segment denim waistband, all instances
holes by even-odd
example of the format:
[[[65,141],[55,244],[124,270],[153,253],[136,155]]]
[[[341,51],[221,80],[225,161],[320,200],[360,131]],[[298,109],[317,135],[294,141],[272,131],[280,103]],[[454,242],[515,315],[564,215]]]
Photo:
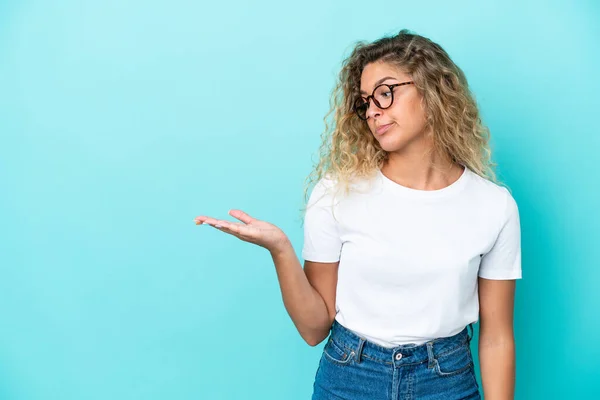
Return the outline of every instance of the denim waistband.
[[[416,364],[427,362],[429,367],[432,368],[437,357],[454,351],[462,347],[469,347],[473,334],[472,324],[467,325],[461,332],[452,336],[434,339],[420,345],[414,344],[399,345],[393,348],[386,348],[359,336],[350,330],[341,325],[337,320],[334,320],[331,330],[331,334],[328,339],[334,342],[337,346],[347,351],[354,357],[356,362],[359,363],[363,357],[385,364],[393,364],[397,366]],[[472,331],[470,336],[468,332],[469,328]]]

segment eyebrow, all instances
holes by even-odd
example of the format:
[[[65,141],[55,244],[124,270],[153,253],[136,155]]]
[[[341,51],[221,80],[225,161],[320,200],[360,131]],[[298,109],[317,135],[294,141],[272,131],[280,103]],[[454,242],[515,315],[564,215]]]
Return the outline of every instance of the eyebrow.
[[[392,79],[396,80],[398,79],[393,77],[387,76],[377,81],[374,86],[376,87],[383,82],[389,79]],[[360,93],[361,94],[365,94],[367,93],[361,90]]]

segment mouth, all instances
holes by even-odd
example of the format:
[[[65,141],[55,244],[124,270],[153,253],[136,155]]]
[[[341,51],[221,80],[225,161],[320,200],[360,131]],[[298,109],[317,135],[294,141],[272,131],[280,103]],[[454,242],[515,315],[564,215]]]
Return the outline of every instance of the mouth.
[[[394,123],[392,123],[388,124],[382,125],[376,128],[376,133],[378,134],[382,134],[388,130],[393,124]]]

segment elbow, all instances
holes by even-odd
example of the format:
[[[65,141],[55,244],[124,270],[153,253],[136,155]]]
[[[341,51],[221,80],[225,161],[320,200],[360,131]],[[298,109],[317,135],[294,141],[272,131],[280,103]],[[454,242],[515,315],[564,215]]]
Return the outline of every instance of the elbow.
[[[329,336],[333,322],[333,318],[328,318],[323,323],[306,330],[299,330],[300,335],[303,339],[309,346],[314,347],[318,345],[324,341]]]
[[[309,346],[314,347],[322,343],[327,336],[323,337],[303,337],[304,340]]]
[[[324,341],[329,335],[329,331],[325,331],[327,332],[321,332],[317,334],[315,334],[315,333],[302,335],[303,340],[309,345],[309,346],[314,347],[318,345]]]
[[[305,341],[310,347],[314,347],[317,346],[325,340],[326,339],[305,339]]]

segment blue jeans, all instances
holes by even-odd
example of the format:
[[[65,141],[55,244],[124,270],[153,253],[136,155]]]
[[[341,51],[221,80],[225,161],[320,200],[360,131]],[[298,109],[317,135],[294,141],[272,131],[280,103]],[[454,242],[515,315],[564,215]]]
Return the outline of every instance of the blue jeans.
[[[358,336],[334,320],[329,337],[324,347],[315,378],[312,400],[436,400],[481,399],[476,379],[470,345],[471,337],[467,332],[470,325],[454,336],[432,340],[421,345],[412,344],[402,345],[392,348],[385,348]]]

